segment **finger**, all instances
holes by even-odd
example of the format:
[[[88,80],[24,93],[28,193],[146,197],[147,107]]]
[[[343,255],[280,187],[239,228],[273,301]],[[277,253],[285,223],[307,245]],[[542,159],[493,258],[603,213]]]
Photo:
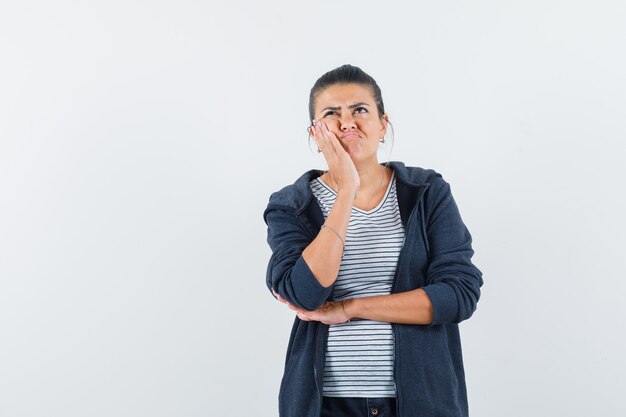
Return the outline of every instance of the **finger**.
[[[323,151],[322,150],[321,142],[319,138],[319,129],[317,126],[317,122],[313,119],[312,124],[309,128],[309,131],[311,138],[312,136],[319,152]]]
[[[322,140],[324,145],[326,146],[329,151],[333,149],[332,146],[331,136],[330,136],[332,132],[331,132],[326,124],[322,122],[320,122],[319,126],[320,136]]]
[[[313,123],[312,131],[313,133],[313,137],[318,148],[323,154],[324,151],[324,143],[323,136],[322,132],[320,128],[321,127],[320,122],[314,120]]]
[[[328,128],[328,127],[325,123],[321,123],[320,129],[323,133],[324,138],[325,142],[326,153],[325,155],[326,159],[329,164],[329,168],[339,166],[342,162],[342,158],[345,158],[348,154],[340,142],[336,134]]]
[[[341,144],[338,137],[324,124],[323,125],[324,129],[327,135],[328,141],[328,143],[332,146],[334,151],[338,153],[346,152],[342,145]]]
[[[279,301],[283,301],[282,297],[276,292],[272,289],[272,292],[274,295],[278,300]]]
[[[332,159],[332,153],[334,149],[332,143],[328,134],[329,130],[328,129],[323,122],[316,122],[316,137],[318,144],[318,146],[321,150],[328,162],[330,156]]]
[[[290,303],[285,299],[277,293],[276,292],[272,290],[272,291],[276,297],[278,301],[279,301],[288,305],[290,305]]]
[[[306,315],[302,313],[298,312],[297,315],[297,317],[304,321],[311,321],[313,320]]]
[[[312,135],[315,143],[317,147],[318,151],[323,153],[323,146],[324,148],[322,141],[320,137],[319,129],[317,128],[312,128]]]

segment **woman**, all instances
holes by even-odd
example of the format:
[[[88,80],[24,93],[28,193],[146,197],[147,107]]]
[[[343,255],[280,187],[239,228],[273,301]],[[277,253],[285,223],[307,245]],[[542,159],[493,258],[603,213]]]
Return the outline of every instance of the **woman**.
[[[345,65],[323,75],[312,88],[309,103],[312,136],[328,165],[328,171],[309,170],[294,183],[272,194],[264,214],[272,254],[267,271],[267,285],[277,299],[297,312],[290,338],[279,396],[280,417],[358,416],[413,417],[468,416],[468,408],[458,323],[470,317],[475,310],[482,284],[482,272],[470,262],[473,254],[470,234],[462,221],[448,183],[435,171],[392,162],[382,165],[377,161],[377,151],[390,125],[377,82],[358,67]]]

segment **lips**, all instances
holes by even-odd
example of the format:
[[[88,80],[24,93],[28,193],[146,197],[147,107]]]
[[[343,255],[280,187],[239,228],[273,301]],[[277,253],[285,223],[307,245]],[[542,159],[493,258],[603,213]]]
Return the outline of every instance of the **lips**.
[[[358,138],[358,134],[355,132],[349,132],[342,135],[342,139],[354,138]]]

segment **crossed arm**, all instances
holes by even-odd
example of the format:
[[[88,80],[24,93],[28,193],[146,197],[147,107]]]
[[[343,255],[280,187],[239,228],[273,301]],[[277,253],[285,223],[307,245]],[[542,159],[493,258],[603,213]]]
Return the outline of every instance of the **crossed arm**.
[[[413,324],[431,324],[433,315],[432,305],[428,296],[422,288],[410,291],[392,294],[349,299],[341,301],[327,301],[318,309],[311,311],[297,307],[286,300],[274,291],[273,293],[279,301],[285,303],[288,307],[296,312],[298,317],[304,321],[319,321],[325,324],[339,324],[355,318],[360,318],[394,323]]]
[[[341,241],[332,231],[320,233],[310,242],[293,215],[283,210],[267,209],[268,241],[274,252],[268,266],[267,284],[276,298],[295,311],[300,319],[306,321],[318,321],[328,324],[342,323],[353,318],[359,318],[397,323],[427,325],[461,321],[471,316],[479,299],[482,274],[470,261],[472,255],[471,238],[463,223],[447,183],[442,179],[431,185],[429,200],[425,203],[428,216],[427,231],[430,254],[425,286],[409,291],[385,295],[349,299],[339,302],[327,300],[339,270],[343,248]],[[337,200],[326,220],[326,224],[345,238],[349,217]]]

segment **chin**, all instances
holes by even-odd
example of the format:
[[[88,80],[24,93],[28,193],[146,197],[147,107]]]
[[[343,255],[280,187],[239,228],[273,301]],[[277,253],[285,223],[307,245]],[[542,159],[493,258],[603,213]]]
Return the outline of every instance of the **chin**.
[[[357,152],[358,153],[348,153],[351,159],[355,164],[363,162],[369,160],[365,156]]]

